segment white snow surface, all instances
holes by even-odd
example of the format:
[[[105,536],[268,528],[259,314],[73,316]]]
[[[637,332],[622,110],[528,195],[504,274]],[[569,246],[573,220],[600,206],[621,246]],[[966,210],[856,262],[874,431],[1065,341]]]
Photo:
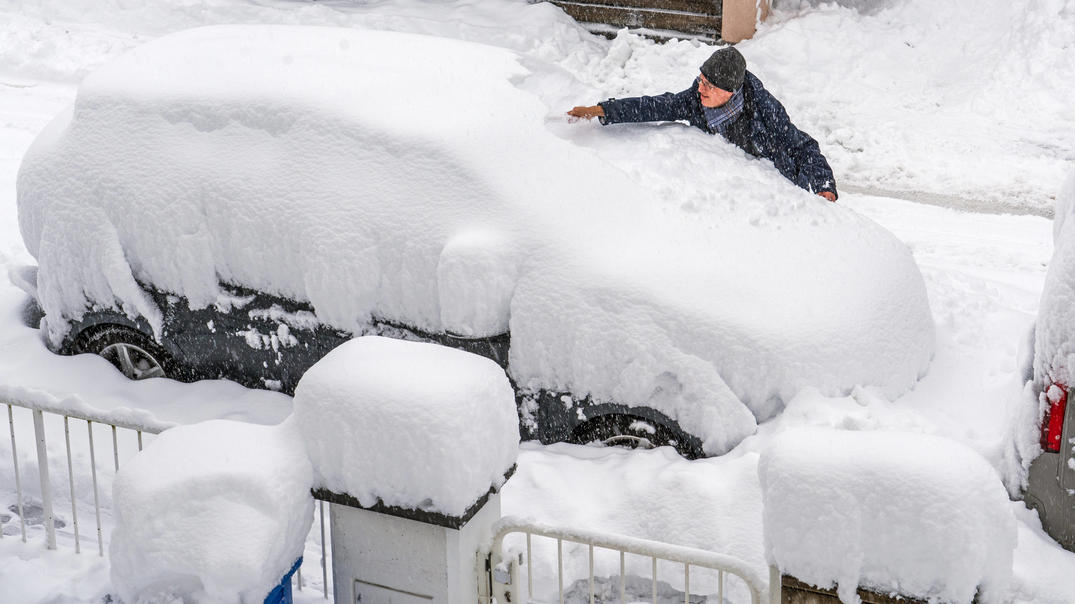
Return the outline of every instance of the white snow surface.
[[[499,48],[416,35],[337,28],[266,26],[219,26],[176,33],[144,44],[92,73],[81,84],[74,108],[51,124],[25,156],[19,176],[19,216],[24,242],[40,264],[38,289],[54,345],[88,306],[118,307],[160,328],[160,315],[137,282],[186,296],[196,308],[218,300],[221,280],[313,303],[320,321],[359,334],[373,316],[431,331],[481,337],[512,329],[511,376],[523,387],[555,389],[657,409],[677,421],[713,454],[726,452],[806,385],[837,396],[858,385],[875,386],[892,398],[908,390],[925,371],[933,351],[933,328],[922,278],[906,246],[874,222],[790,185],[767,165],[754,162],[748,173],[761,180],[725,190],[719,202],[689,186],[680,191],[650,189],[647,177],[619,170],[588,148],[569,142],[552,109],[526,90],[552,88],[558,70]],[[675,197],[680,204],[720,203],[709,215],[685,217],[668,211],[660,198]],[[712,138],[696,132],[684,144],[713,146]]]
[[[1053,223],[1040,217],[981,213],[1008,210],[1049,216],[1070,164],[1075,116],[1072,111],[1072,13],[1070,1],[841,0],[840,4],[779,1],[775,17],[754,39],[739,46],[755,71],[788,109],[795,123],[816,138],[836,170],[843,204],[889,228],[911,248],[925,278],[937,331],[937,352],[929,372],[909,393],[889,402],[862,388],[845,397],[827,397],[805,388],[781,415],[727,455],[688,463],[668,449],[637,451],[563,445],[524,447],[515,476],[503,489],[504,513],[528,515],[547,523],[589,527],[723,552],[743,558],[765,574],[757,459],[769,439],[794,426],[917,431],[944,435],[972,447],[1001,470],[1010,437],[1009,411],[1024,408],[1018,350],[1036,317],[1053,245]],[[10,0],[0,8],[0,268],[33,263],[17,231],[15,173],[26,149],[51,118],[74,99],[77,82],[109,59],[162,34],[209,23],[304,23],[416,32],[493,44],[517,51],[532,65],[555,64],[540,95],[553,113],[602,98],[683,89],[712,48],[692,42],[657,43],[624,32],[612,41],[589,35],[551,4],[511,0],[394,0],[297,2],[282,0]],[[184,384],[162,379],[130,383],[98,356],[53,356],[20,318],[22,292],[0,278],[0,381],[18,396],[47,392],[56,404],[109,412],[126,407],[160,420],[185,423],[213,416],[276,423],[291,410],[291,398],[218,380]],[[780,179],[771,169],[679,124],[611,129],[581,122],[559,133],[660,190],[652,200],[683,220],[720,222],[724,212],[724,191],[777,187]],[[0,578],[6,602],[100,603],[111,593],[108,559],[97,557],[91,527],[94,507],[85,432],[72,421],[76,492],[83,554],[75,554],[66,487],[54,487],[58,517],[68,520],[55,551],[43,548],[44,530],[30,521],[28,544],[20,541],[11,463],[0,463]],[[1044,534],[1035,513],[1013,500],[1019,535],[1009,601],[1021,604],[1072,604],[1075,591],[1075,557]],[[14,409],[24,502],[37,501],[34,442],[29,413]],[[113,509],[107,428],[98,432],[97,464],[106,547]],[[321,602],[318,531],[308,539],[299,603]],[[46,416],[50,467],[55,484],[67,484],[63,425]],[[536,581],[555,599],[556,545],[539,560]],[[575,578],[587,576],[588,551],[565,546],[565,566]],[[120,465],[138,449],[121,431]],[[1030,110],[1009,110],[1026,94],[1039,100]],[[0,457],[12,459],[11,443],[0,437]],[[1021,86],[1012,94],[1001,72],[1013,75]],[[728,588],[729,602],[750,601]],[[944,99],[927,103],[943,87]],[[692,586],[702,573],[691,568]],[[616,559],[606,574],[619,573]]]
[[[762,490],[765,546],[768,561],[787,573],[811,584],[831,588],[836,582],[842,602],[859,602],[855,589],[860,585],[882,592],[941,601],[969,603],[978,594],[982,602],[1005,602],[1016,544],[1016,527],[1006,493],[989,463],[974,451],[949,439],[909,432],[804,429],[782,432],[762,453],[758,467]]]
[[[315,485],[334,492],[350,494],[367,508],[381,502],[390,506],[434,512],[459,517],[492,488],[499,488],[516,462],[519,445],[518,417],[513,389],[501,367],[489,359],[444,346],[372,336],[353,339],[330,352],[304,375],[296,389],[294,416],[316,472]]]
[[[113,587],[125,603],[164,602],[179,599],[185,602],[261,602],[301,555],[313,519],[312,470],[296,428],[290,421],[271,427],[224,420],[214,420],[167,430],[122,468],[113,484],[113,500],[116,522],[109,551]]]
[[[1034,366],[1036,382],[1041,388],[1054,384],[1061,384],[1070,388],[1075,387],[1075,172],[1073,172],[1058,197],[1054,222],[1054,252],[1046,275],[1035,333],[1035,353]]]
[[[775,18],[762,25],[756,37],[739,45],[752,69],[761,70],[764,81],[795,117],[812,124],[807,130],[818,139],[838,178],[858,189],[882,190],[913,198],[970,207],[1000,206],[1008,211],[1050,215],[1054,197],[1075,159],[1070,142],[1075,139],[1075,110],[1070,102],[1075,66],[1075,5],[1069,0],[948,0],[847,0],[828,2],[792,0],[778,3]]]

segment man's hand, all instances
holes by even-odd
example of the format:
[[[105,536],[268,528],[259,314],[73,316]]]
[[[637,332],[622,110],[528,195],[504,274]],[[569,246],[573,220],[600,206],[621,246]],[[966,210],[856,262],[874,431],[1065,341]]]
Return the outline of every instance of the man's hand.
[[[577,106],[567,112],[568,115],[576,121],[579,119],[591,119],[595,117],[603,117],[605,114],[603,109],[599,104],[594,106]]]
[[[817,193],[817,195],[821,196],[830,202],[835,202],[836,198],[835,194],[829,191],[822,191]]]

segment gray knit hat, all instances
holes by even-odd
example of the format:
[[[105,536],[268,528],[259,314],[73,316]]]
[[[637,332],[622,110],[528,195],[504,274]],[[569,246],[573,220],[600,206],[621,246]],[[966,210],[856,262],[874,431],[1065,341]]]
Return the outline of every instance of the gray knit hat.
[[[746,64],[745,59],[736,48],[729,46],[716,50],[701,66],[700,71],[710,83],[725,91],[732,92],[736,90],[742,85],[745,75]]]

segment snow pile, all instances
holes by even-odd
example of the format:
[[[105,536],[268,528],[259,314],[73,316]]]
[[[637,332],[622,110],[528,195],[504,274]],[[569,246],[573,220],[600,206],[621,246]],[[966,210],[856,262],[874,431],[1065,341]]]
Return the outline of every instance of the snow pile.
[[[312,470],[292,422],[269,427],[216,419],[205,423],[169,429],[120,470],[113,485],[115,522],[110,549],[112,584],[124,602],[167,601],[174,599],[218,602],[261,601],[300,557],[314,514],[311,494]]]
[[[1069,0],[1008,1],[1004,0],[851,0],[836,2],[782,2],[754,39],[740,44],[748,63],[814,137],[818,139],[840,181],[874,189],[940,194],[942,198],[984,200],[1016,210],[1048,214],[1051,197],[1070,169],[1070,141],[1075,139],[1075,115],[1070,104],[1075,76],[1075,7]],[[1027,111],[1012,111],[1013,106],[1034,108]]]
[[[73,112],[59,116],[25,156],[18,181],[20,229],[28,249],[40,262],[39,282],[48,333],[54,346],[65,337],[69,320],[93,305],[122,308],[160,328],[160,316],[137,287],[138,282],[187,297],[195,307],[217,303],[223,281],[312,303],[320,322],[360,336],[373,317],[433,332],[487,337],[511,327],[510,375],[521,387],[553,389],[657,409],[700,438],[711,455],[729,450],[805,385],[835,396],[863,384],[894,398],[911,387],[927,367],[933,348],[933,327],[922,279],[906,246],[873,222],[796,188],[761,161],[730,170],[732,183],[650,182],[650,173],[623,173],[595,153],[560,137],[563,125],[548,122],[549,108],[528,90],[562,74],[555,68],[502,49],[415,35],[314,27],[222,26],[188,31],[153,40],[95,72],[81,86]],[[671,144],[692,151],[691,169],[713,171],[713,138],[678,132]],[[742,151],[716,146],[716,159],[742,166]]]
[[[351,495],[367,508],[381,502],[389,506],[435,512],[460,517],[494,486],[502,486],[518,455],[519,431],[513,390],[502,369],[491,360],[447,347],[371,336],[354,339],[332,351],[305,374],[296,389],[294,414],[316,472],[316,486]]]
[[[815,430],[792,430],[778,436],[760,458],[759,469],[764,505],[764,534],[766,554],[771,564],[807,583],[829,588],[836,582],[843,602],[858,602],[854,590],[860,585],[884,593],[897,592],[906,596],[969,603],[980,586],[981,602],[1002,602],[1012,573],[1012,557],[1016,542],[1016,530],[1007,495],[990,463],[963,445],[938,437],[912,433]]]
[[[1057,200],[1054,224],[1054,252],[1048,268],[1037,319],[1034,368],[1037,385],[1044,386],[1057,383],[1075,388],[1075,173],[1072,173]]]

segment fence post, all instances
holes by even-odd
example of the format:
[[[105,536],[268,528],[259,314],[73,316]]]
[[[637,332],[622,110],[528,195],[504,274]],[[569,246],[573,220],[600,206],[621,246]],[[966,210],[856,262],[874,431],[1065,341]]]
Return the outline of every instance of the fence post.
[[[769,604],[781,604],[782,598],[782,579],[781,572],[777,566],[769,566]]]
[[[42,509],[44,526],[46,531],[47,549],[56,550],[56,542],[52,501],[43,417],[41,409],[32,411],[36,441],[38,465],[42,496]]]

